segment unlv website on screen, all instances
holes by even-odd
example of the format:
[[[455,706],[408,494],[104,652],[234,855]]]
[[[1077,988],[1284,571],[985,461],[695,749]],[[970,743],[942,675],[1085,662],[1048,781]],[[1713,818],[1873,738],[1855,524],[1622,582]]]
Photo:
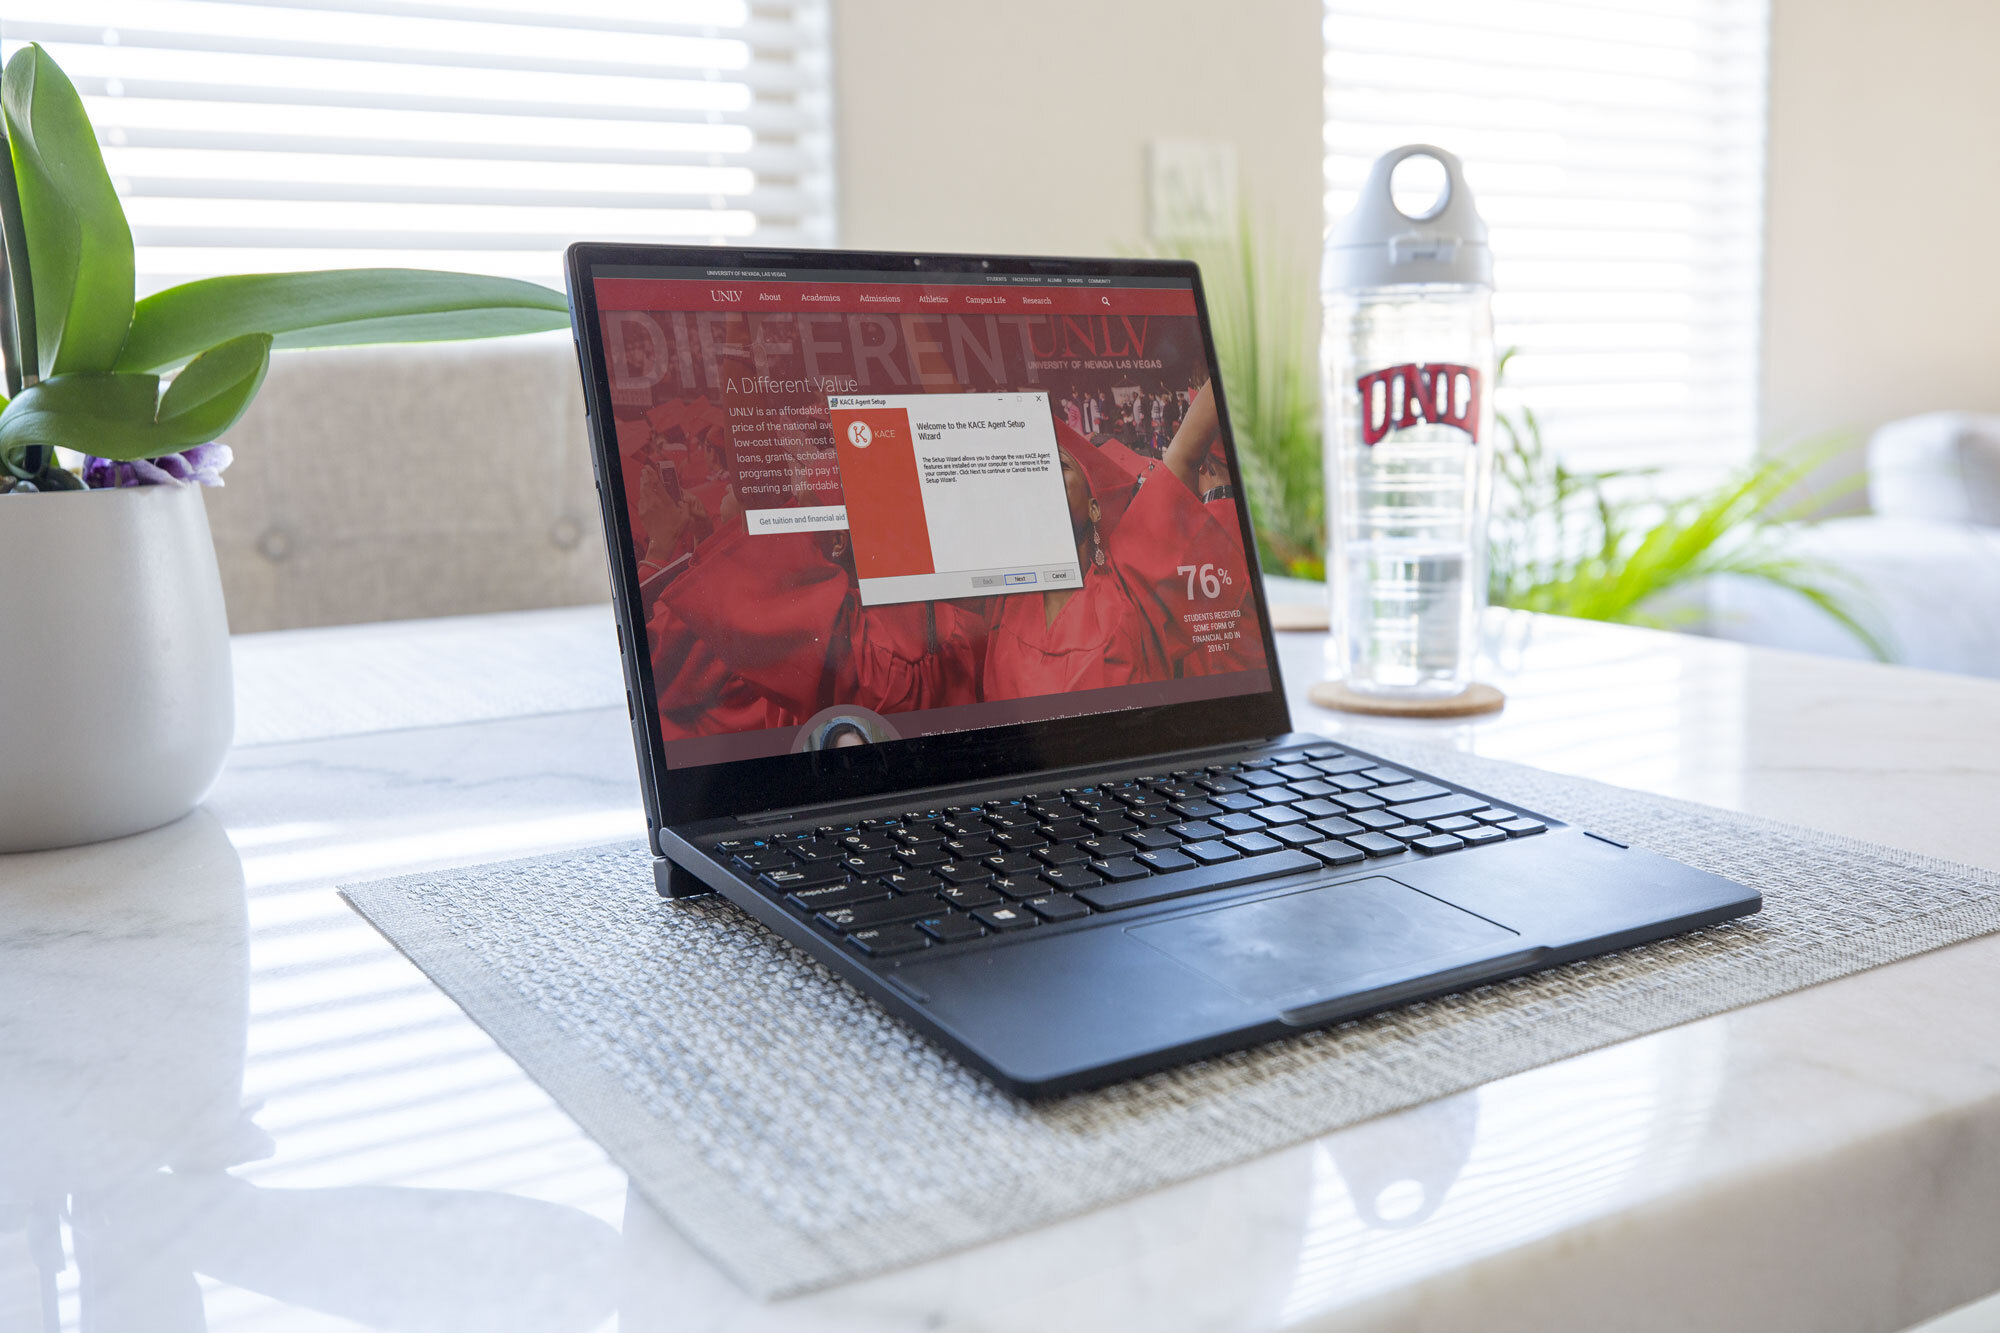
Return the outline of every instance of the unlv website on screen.
[[[1259,692],[1271,683],[1250,589],[1241,514],[1226,465],[1191,290],[1164,280],[699,269],[599,270],[595,283],[667,762],[677,767]]]

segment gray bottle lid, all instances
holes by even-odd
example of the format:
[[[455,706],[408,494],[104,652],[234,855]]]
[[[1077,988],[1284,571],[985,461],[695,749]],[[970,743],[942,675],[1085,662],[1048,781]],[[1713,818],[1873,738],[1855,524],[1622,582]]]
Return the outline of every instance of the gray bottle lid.
[[[1492,263],[1486,229],[1464,180],[1462,164],[1454,154],[1431,145],[1413,144],[1390,151],[1374,162],[1354,208],[1333,228],[1325,252],[1322,276],[1323,290],[1337,292],[1409,284],[1492,285]],[[1396,207],[1391,190],[1391,175],[1399,163],[1415,155],[1435,158],[1445,170],[1445,185],[1430,211],[1420,216],[1409,216]]]

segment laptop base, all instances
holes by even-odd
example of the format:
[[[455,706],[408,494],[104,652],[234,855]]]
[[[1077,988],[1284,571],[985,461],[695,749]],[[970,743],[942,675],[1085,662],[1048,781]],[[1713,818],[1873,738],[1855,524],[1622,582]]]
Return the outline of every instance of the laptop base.
[[[714,893],[713,889],[698,878],[669,859],[656,856],[653,861],[653,871],[657,892],[662,898],[679,899]]]

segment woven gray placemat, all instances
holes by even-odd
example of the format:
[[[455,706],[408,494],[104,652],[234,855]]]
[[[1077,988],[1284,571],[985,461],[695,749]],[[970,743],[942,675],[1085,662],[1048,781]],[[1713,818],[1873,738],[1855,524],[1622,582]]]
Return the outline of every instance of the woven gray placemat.
[[[646,853],[638,842],[350,886],[345,896],[470,1014],[624,1167],[646,1198],[746,1289],[765,1297],[802,1291],[995,1239],[1528,1068],[1999,929],[2000,875],[1915,854],[1406,742],[1381,748],[1406,763],[1758,887],[1766,901],[1758,917],[1388,1013],[1059,1101],[1028,1106],[996,1091],[721,899],[666,903],[653,894]]]

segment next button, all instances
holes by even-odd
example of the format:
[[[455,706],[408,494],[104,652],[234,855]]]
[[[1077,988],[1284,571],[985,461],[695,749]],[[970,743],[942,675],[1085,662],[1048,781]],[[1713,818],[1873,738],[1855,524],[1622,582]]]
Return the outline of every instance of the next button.
[[[1003,581],[1007,585],[1020,585],[1033,584],[1037,582],[1037,575],[1032,572],[1006,574]]]

